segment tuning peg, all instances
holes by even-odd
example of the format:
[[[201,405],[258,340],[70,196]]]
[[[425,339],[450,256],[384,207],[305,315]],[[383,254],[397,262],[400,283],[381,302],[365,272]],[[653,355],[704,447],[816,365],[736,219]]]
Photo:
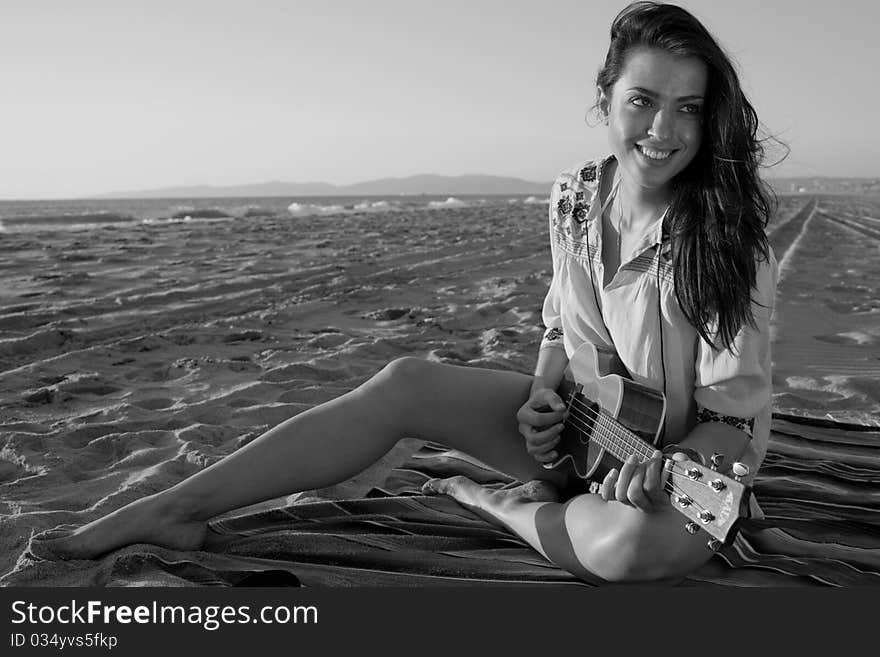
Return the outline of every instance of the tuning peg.
[[[699,529],[699,527],[696,523],[691,521],[692,522],[688,522],[685,526],[686,531],[690,534],[696,534]]]
[[[720,492],[727,487],[721,479],[713,479],[709,484],[712,489],[716,492]]]
[[[732,467],[733,472],[735,481],[740,482],[742,478],[748,475],[750,471],[749,467],[745,464],[740,462],[735,462]]]
[[[710,511],[704,509],[698,513],[698,516],[703,523],[707,524],[716,518]]]
[[[707,542],[707,546],[710,550],[714,552],[718,550],[722,546],[722,542],[717,539],[713,538]]]
[[[698,468],[694,467],[686,471],[686,475],[693,480],[699,480],[702,476],[702,472]]]
[[[674,502],[678,504],[684,508],[690,506],[693,501],[693,499],[686,495],[675,495],[674,498]]]
[[[722,463],[724,459],[724,455],[720,453],[713,453],[710,459],[711,464],[711,468],[713,471],[717,471]]]

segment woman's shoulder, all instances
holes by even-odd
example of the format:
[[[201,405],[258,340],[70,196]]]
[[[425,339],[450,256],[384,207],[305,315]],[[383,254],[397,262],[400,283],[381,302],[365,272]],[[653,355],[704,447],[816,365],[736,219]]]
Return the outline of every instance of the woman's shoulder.
[[[573,220],[583,221],[588,215],[590,208],[597,198],[604,168],[611,156],[583,160],[564,170],[557,176],[550,194],[550,201],[551,217],[553,224],[559,228]]]
[[[591,207],[596,201],[598,196],[604,170],[607,164],[612,159],[611,155],[587,160],[583,160],[564,170],[557,176],[550,194],[550,207],[552,224],[560,229],[576,220],[579,226],[588,216]]]
[[[599,183],[603,168],[610,159],[609,155],[587,160],[582,160],[560,172],[554,182],[553,193],[556,197],[567,191],[588,191],[593,192],[598,189]]]

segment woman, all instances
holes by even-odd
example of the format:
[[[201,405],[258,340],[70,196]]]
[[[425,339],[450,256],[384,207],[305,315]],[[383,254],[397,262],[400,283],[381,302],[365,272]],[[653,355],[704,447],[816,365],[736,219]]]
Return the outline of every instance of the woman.
[[[546,329],[534,375],[453,366],[409,358],[397,359],[357,389],[288,420],[216,464],[169,489],[133,503],[70,534],[44,536],[45,545],[64,557],[91,557],[135,541],[193,550],[204,543],[207,519],[228,510],[298,491],[324,487],[351,477],[381,457],[403,436],[440,442],[463,451],[527,483],[515,490],[492,491],[461,477],[427,482],[424,492],[448,494],[485,517],[509,528],[557,565],[580,577],[613,581],[651,580],[683,576],[710,558],[705,535],[691,535],[663,492],[665,472],[660,451],[643,463],[631,458],[609,472],[595,493],[580,492],[561,503],[557,495],[572,482],[561,467],[557,447],[567,410],[557,391],[570,355],[584,342],[616,351],[632,378],[667,395],[664,444],[692,459],[723,452],[727,464],[742,460],[754,475],[763,458],[769,433],[770,393],[769,319],[775,293],[776,264],[763,231],[771,211],[769,196],[756,172],[763,152],[756,138],[757,119],[724,52],[694,16],[676,6],[642,2],[629,5],[613,22],[609,51],[597,79],[597,108],[607,124],[611,156],[580,164],[558,178],[551,193],[550,222],[554,276],[542,310]]]

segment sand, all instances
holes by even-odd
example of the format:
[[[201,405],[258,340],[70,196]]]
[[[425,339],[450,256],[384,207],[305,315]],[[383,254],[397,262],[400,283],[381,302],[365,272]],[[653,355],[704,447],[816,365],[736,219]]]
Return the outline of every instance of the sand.
[[[395,357],[410,355],[457,364],[531,371],[542,331],[540,309],[551,274],[545,205],[501,202],[489,205],[294,218],[288,214],[161,224],[136,223],[83,230],[4,234],[0,242],[0,575],[13,570],[32,533],[61,524],[87,522],[142,496],[166,488],[223,457],[285,419],[357,386]],[[774,331],[776,404],[786,412],[874,421],[880,406],[880,290],[880,200],[824,196],[813,209],[803,197],[784,198],[770,238],[784,267]],[[360,497],[420,446],[416,440],[403,441],[382,463],[344,485],[271,502],[276,505],[305,499]]]

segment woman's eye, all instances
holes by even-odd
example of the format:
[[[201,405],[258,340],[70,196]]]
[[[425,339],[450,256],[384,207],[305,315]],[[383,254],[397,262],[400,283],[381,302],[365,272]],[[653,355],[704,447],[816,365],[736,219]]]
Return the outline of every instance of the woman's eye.
[[[702,106],[698,104],[687,104],[682,107],[682,109],[685,113],[692,114],[700,114],[702,110]]]
[[[649,107],[651,103],[650,99],[642,96],[636,96],[629,101],[634,105],[638,107]]]

